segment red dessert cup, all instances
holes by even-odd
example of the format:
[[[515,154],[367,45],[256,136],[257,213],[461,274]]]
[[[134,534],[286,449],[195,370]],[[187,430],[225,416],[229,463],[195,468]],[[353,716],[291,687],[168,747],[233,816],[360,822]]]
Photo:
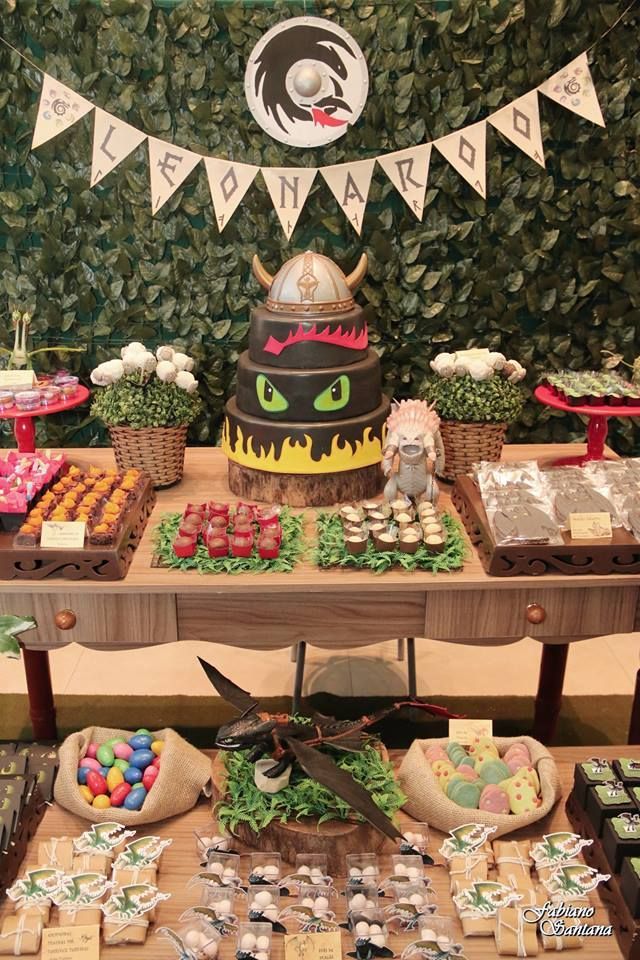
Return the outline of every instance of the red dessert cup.
[[[208,552],[210,557],[213,558],[227,557],[229,552],[229,541],[227,536],[214,535],[210,537],[207,543]]]
[[[246,516],[250,521],[254,517],[256,509],[254,506],[240,502],[236,505],[235,516],[237,517],[242,516]]]
[[[251,539],[241,538],[234,536],[231,540],[231,552],[234,557],[249,557],[252,555],[253,547],[253,536]]]
[[[210,516],[209,523],[209,529],[211,530],[226,531],[228,524],[228,518],[221,514],[215,514]]]
[[[195,554],[197,546],[197,542],[194,538],[183,536],[177,536],[173,543],[173,550],[175,555],[181,558],[186,558],[191,557]]]
[[[208,513],[210,518],[217,517],[224,517],[228,522],[229,512],[229,504],[227,503],[213,501],[209,501],[208,506]]]
[[[196,515],[201,517],[205,515],[206,511],[206,504],[188,503],[185,508],[183,514],[185,518],[191,515]]]
[[[279,556],[280,548],[280,544],[274,537],[264,535],[258,541],[258,552],[261,559],[266,560],[275,559]]]
[[[188,518],[182,518],[179,528],[179,535],[182,537],[192,537],[196,540],[202,529],[202,519],[192,515]]]
[[[248,529],[240,529],[239,530],[237,526],[233,529],[232,534],[233,538],[238,540],[249,541],[253,542],[254,537],[253,531],[250,526]]]

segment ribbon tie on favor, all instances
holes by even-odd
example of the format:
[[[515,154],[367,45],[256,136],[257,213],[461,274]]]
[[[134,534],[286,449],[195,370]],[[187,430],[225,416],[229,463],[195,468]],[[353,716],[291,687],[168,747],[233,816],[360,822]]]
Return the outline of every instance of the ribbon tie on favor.
[[[530,955],[527,953],[524,933],[525,927],[525,920],[522,912],[517,911],[518,921],[515,927],[498,916],[498,929],[505,928],[509,930],[514,934],[516,941],[518,957],[526,957]]]

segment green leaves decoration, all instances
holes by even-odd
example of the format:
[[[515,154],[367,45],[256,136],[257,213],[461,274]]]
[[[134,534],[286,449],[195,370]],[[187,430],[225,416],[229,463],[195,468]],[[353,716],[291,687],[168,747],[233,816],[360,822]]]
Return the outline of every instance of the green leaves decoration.
[[[419,388],[419,395],[431,403],[435,402],[437,411],[441,419],[471,423],[486,422],[502,422],[511,423],[519,417],[523,409],[524,397],[521,384],[511,384],[498,374],[485,381],[476,381],[469,375],[447,379],[436,375],[426,376]]]
[[[359,297],[372,305],[372,342],[381,356],[385,389],[399,397],[417,395],[432,356],[442,347],[487,346],[519,359],[529,368],[529,391],[546,368],[597,369],[603,348],[633,360],[640,322],[639,156],[636,149],[640,95],[635,79],[638,15],[632,11],[592,52],[592,72],[608,127],[602,130],[541,96],[546,168],[541,168],[493,130],[488,131],[488,199],[484,202],[434,151],[423,223],[417,222],[380,170],[375,173],[361,239],[351,229],[321,178],[317,179],[290,244],[284,238],[260,176],[223,234],[218,234],[204,169],[198,168],[155,218],[150,215],[146,146],[142,146],[93,190],[89,188],[92,124],[90,117],[33,153],[29,151],[41,76],[4,47],[0,51],[0,337],[7,344],[10,307],[32,310],[34,344],[87,344],[87,355],[41,359],[41,370],[63,363],[86,378],[91,368],[133,338],[153,345],[175,341],[197,358],[204,408],[191,427],[191,442],[216,442],[225,399],[233,392],[237,357],[246,344],[250,307],[264,299],[249,270],[255,251],[271,271],[310,245],[350,271],[365,248],[371,269]],[[340,22],[364,49],[370,73],[370,93],[361,119],[344,137],[322,150],[293,150],[271,140],[252,119],[244,99],[243,73],[253,44],[276,21],[305,13],[302,1],[252,4],[191,0],[181,3],[121,0],[22,0],[4,5],[2,36],[61,80],[134,126],[197,151],[270,166],[327,165],[429,141],[484,117],[536,85],[593,43],[627,6],[627,0],[541,0],[525,5],[524,0],[400,0],[373,4],[364,0],[309,0],[305,11]],[[585,436],[579,418],[542,407],[528,396],[525,410],[509,431],[512,440],[562,441]],[[103,424],[80,410],[39,422],[39,440],[49,445],[104,442]],[[613,443],[622,452],[634,450],[637,427],[611,420]],[[2,443],[12,443],[10,425],[2,426]]]
[[[4,656],[11,659],[20,659],[20,645],[17,637],[23,633],[36,628],[37,624],[34,618],[30,617],[21,617],[10,615],[0,616],[0,656]]]
[[[172,383],[166,383],[155,377],[145,384],[137,383],[135,377],[124,377],[115,383],[97,389],[91,408],[91,413],[109,426],[127,425],[136,430],[145,427],[174,427],[190,424],[202,410],[202,401],[197,393],[191,394]]]

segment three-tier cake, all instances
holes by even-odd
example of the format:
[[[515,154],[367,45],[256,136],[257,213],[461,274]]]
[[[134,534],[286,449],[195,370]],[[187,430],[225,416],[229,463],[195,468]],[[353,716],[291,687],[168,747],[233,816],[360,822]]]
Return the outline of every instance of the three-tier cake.
[[[352,294],[367,272],[366,254],[348,277],[330,258],[308,251],[291,259],[272,277],[255,256],[253,266],[255,276],[268,292],[266,304],[252,310],[248,350],[239,357],[236,395],[227,402],[222,447],[229,460],[229,484],[234,493],[242,497],[288,503],[296,506],[325,504],[373,496],[381,486],[382,441],[390,401],[382,394],[379,357],[368,345],[367,323],[363,310],[355,302]]]

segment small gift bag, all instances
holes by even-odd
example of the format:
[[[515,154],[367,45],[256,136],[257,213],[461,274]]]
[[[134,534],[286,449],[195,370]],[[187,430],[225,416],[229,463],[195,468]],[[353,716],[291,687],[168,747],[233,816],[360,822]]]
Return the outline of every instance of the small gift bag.
[[[17,956],[37,954],[39,952],[43,926],[40,919],[32,915],[20,914],[6,917],[0,930],[0,955]]]
[[[495,932],[495,938],[497,953],[501,956],[532,957],[538,954],[537,928],[536,923],[527,921],[525,910],[517,906],[500,908],[497,912]]]

